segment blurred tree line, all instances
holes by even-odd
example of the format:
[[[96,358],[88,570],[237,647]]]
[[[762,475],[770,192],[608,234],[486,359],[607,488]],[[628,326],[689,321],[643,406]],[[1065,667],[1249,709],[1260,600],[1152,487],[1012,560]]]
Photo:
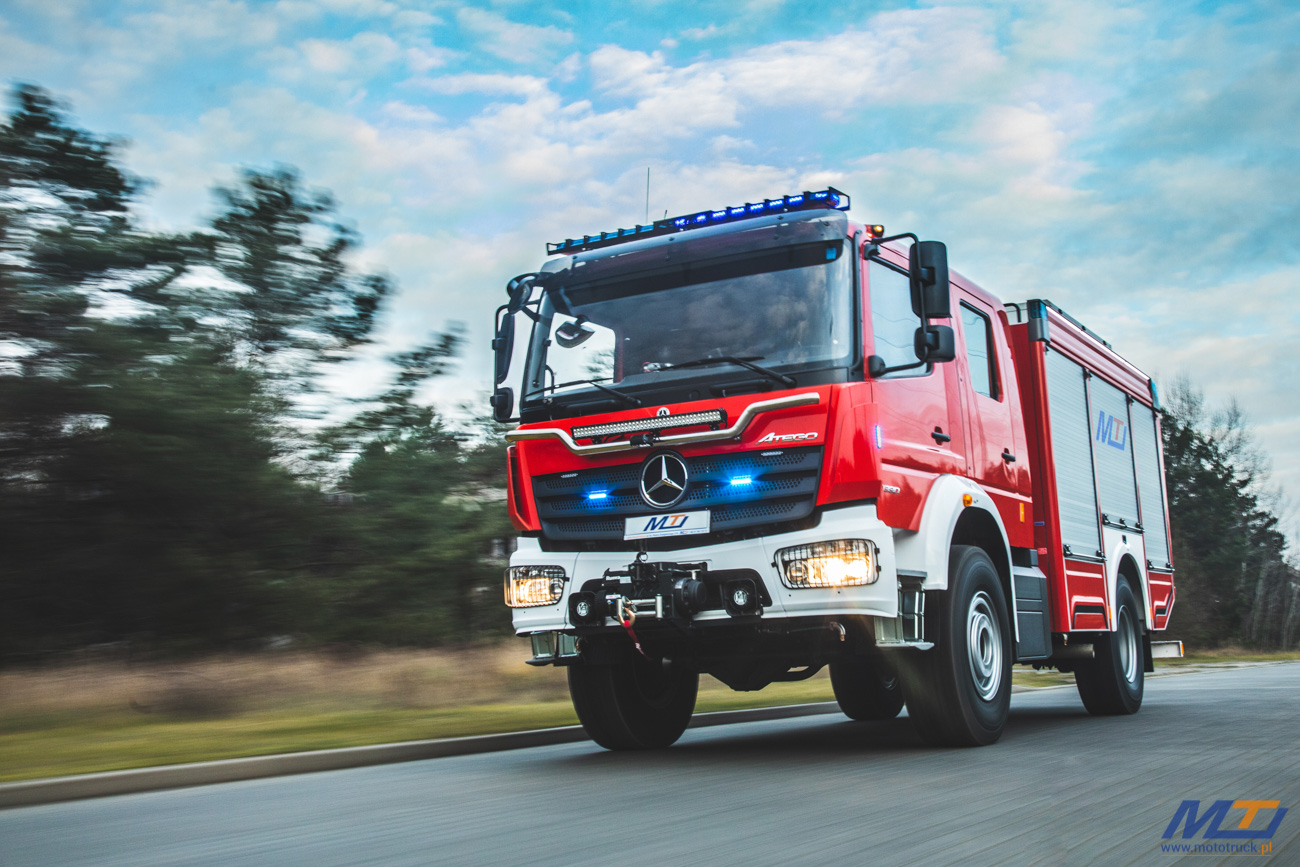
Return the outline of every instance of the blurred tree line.
[[[456,429],[416,398],[422,384],[450,370],[462,338],[455,328],[391,359],[396,373],[388,386],[343,422],[305,434],[301,408],[324,395],[318,378],[368,343],[394,287],[381,275],[354,273],[347,256],[359,239],[337,219],[331,198],[306,187],[293,170],[245,171],[235,185],[217,190],[218,212],[202,232],[168,234],[144,229],[134,208],[145,186],[117,161],[121,144],[70,126],[62,108],[39,87],[19,86],[0,134],[0,571],[0,660],[114,642],[176,651],[261,646],[278,635],[305,641],[428,645],[508,634],[510,621],[499,594],[500,572],[512,535],[503,507],[504,458],[499,431],[486,421],[471,430]],[[1199,646],[1227,643],[1293,647],[1300,636],[1300,575],[1287,561],[1273,501],[1264,493],[1265,470],[1238,412],[1208,416],[1199,395],[1181,383],[1163,417],[1178,596],[1173,633]]]
[[[1286,508],[1281,493],[1267,487],[1268,467],[1235,403],[1218,413],[1207,412],[1202,395],[1183,379],[1175,383],[1163,412],[1162,426],[1177,598],[1169,633],[1199,647],[1239,644],[1264,648],[1292,649],[1300,643],[1300,570],[1286,556],[1286,538],[1279,528],[1279,512]]]
[[[306,187],[290,168],[244,172],[235,185],[217,190],[218,212],[204,231],[171,235],[143,229],[135,208],[144,184],[121,168],[118,143],[72,127],[59,104],[38,87],[19,86],[0,132],[0,539],[0,657],[13,658],[113,641],[180,650],[259,645],[274,636],[421,645],[472,640],[509,631],[498,588],[510,523],[492,500],[504,489],[504,458],[499,436],[454,429],[414,398],[421,384],[445,372],[460,348],[459,331],[433,335],[428,344],[397,358],[393,385],[341,424],[304,434],[303,407],[322,395],[319,377],[368,342],[393,288],[384,276],[354,273],[347,260],[357,236],[337,219],[331,198]]]

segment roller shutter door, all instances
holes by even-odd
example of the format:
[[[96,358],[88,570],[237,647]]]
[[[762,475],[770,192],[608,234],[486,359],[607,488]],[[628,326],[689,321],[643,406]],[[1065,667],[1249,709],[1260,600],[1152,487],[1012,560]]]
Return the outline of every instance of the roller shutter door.
[[[1096,493],[1093,477],[1093,461],[1086,386],[1083,370],[1080,366],[1057,352],[1048,351],[1045,357],[1050,423],[1062,541],[1072,555],[1095,556],[1101,548]]]
[[[1153,410],[1136,403],[1132,405],[1133,440],[1137,461],[1141,500],[1142,521],[1145,541],[1146,555],[1151,564],[1158,569],[1171,568],[1168,536],[1166,530],[1165,495],[1162,484],[1162,475],[1159,457],[1158,436]]]
[[[1091,430],[1101,509],[1105,522],[1131,528],[1139,524],[1137,489],[1133,456],[1133,438],[1129,423],[1129,401],[1124,392],[1095,376],[1090,381]]]

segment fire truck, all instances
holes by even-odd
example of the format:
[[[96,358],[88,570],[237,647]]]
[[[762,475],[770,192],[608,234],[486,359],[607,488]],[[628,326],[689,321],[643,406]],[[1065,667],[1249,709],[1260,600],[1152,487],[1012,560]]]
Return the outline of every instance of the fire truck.
[[[1181,655],[1181,643],[1151,640],[1167,627],[1175,598],[1156,390],[1152,381],[1091,331],[1045,299],[1006,304],[948,268],[946,245],[848,220],[849,196],[831,188],[721,208],[553,243],[540,270],[513,278],[496,316],[494,418],[509,423],[507,508],[520,536],[504,579],[515,632],[531,639],[532,665],[566,666],[572,702],[589,737],[612,750],[663,748],[678,740],[693,715],[701,673],[743,692],[811,677],[827,666],[838,706],[854,720],[890,720],[903,710],[926,743],[981,746],[998,740],[1008,717],[1014,663],[1073,673],[1086,710],[1103,715],[1136,713],[1154,657]]]

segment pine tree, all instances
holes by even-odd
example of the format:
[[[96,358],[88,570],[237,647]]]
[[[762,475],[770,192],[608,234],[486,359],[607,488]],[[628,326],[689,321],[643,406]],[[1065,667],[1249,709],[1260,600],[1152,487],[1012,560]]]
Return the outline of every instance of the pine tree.
[[[357,234],[334,217],[335,204],[328,194],[306,188],[293,168],[280,167],[270,171],[245,170],[237,186],[217,188],[222,210],[202,238],[211,261],[223,276],[244,290],[226,293],[230,316],[226,324],[243,359],[262,363],[296,381],[299,388],[309,387],[315,366],[348,358],[348,351],[369,340],[378,313],[392,289],[389,279],[377,274],[355,275],[345,260],[358,241]]]

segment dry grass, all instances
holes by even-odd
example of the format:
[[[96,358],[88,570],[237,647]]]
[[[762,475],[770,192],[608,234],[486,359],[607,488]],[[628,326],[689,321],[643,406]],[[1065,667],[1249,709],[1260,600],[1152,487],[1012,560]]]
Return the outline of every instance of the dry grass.
[[[181,664],[100,660],[0,672],[0,781],[262,754],[576,724],[563,669],[528,667],[529,646],[520,640],[465,650],[426,650],[277,653],[204,658]],[[774,685],[757,693],[735,693],[708,677],[702,681],[698,711],[822,701],[833,697],[825,671],[807,682]]]
[[[394,650],[344,653],[314,652],[211,657],[184,663],[85,662],[44,668],[0,671],[0,719],[37,715],[130,711],[146,715],[200,719],[293,708],[304,710],[438,709],[499,702],[530,703],[567,697],[563,672],[551,668],[537,669],[522,664],[529,654],[522,642],[465,650]]]
[[[1215,663],[1284,661],[1300,659],[1300,648],[1287,651],[1267,651],[1231,646],[1206,649],[1194,648],[1185,644],[1184,651],[1186,655],[1183,659],[1165,659],[1156,661],[1156,665],[1179,665]]]

